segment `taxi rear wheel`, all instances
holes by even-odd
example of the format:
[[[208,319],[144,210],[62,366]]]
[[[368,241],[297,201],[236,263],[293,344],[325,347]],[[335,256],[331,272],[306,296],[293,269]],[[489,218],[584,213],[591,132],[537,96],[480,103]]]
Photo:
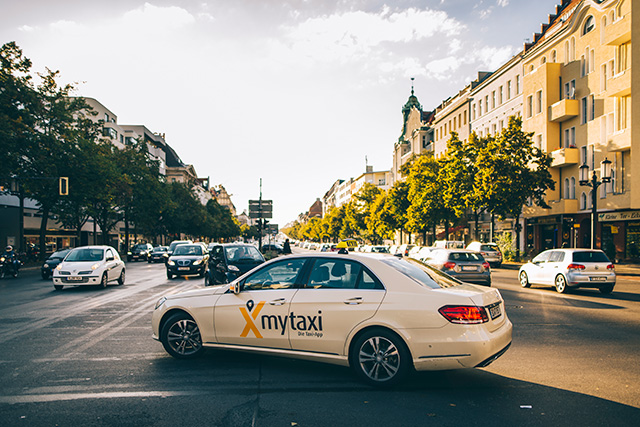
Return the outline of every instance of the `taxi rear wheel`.
[[[411,368],[410,354],[404,342],[395,334],[384,329],[374,329],[366,332],[358,338],[353,347],[350,356],[350,364],[358,376],[371,385],[384,387],[393,385],[401,381]]]
[[[203,351],[202,341],[199,329],[197,323],[187,314],[182,312],[172,315],[164,324],[160,333],[160,339],[166,351],[172,356],[179,359],[187,359],[199,356]]]
[[[106,288],[108,283],[107,272],[103,273],[99,287],[104,288]]]
[[[120,285],[124,285],[125,281],[125,269],[123,268],[120,275],[118,279],[118,284]]]
[[[602,285],[604,286],[600,286],[599,289],[602,294],[609,294],[613,291],[614,287],[614,285]]]

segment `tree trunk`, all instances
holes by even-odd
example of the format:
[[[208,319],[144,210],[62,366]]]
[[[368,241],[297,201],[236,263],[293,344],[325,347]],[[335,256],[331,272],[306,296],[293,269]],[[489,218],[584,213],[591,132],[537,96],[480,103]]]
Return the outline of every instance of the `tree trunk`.
[[[39,233],[40,256],[40,260],[43,261],[47,259],[46,250],[46,231],[50,208],[46,205],[41,208],[42,215],[40,228]]]
[[[475,220],[475,240],[477,241],[479,240],[478,236],[479,218],[479,210],[475,210],[474,212]]]

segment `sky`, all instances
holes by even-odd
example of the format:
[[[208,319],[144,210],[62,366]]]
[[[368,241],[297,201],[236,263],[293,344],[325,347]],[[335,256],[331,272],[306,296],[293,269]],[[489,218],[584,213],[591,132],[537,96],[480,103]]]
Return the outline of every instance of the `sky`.
[[[60,83],[77,83],[77,95],[95,98],[118,116],[118,124],[142,124],[155,133],[163,133],[184,163],[193,165],[199,177],[209,177],[211,184],[226,187],[239,214],[247,209],[249,199],[258,199],[262,179],[262,198],[273,201],[273,223],[284,227],[325,194],[336,180],[359,177],[369,164],[376,171],[391,169],[393,146],[402,131],[402,107],[409,97],[413,77],[415,93],[425,110],[432,110],[477,77],[477,71],[493,71],[522,49],[562,0],[335,0],[331,1],[185,0],[0,0],[0,43],[15,41],[33,63],[33,71],[60,70]]]

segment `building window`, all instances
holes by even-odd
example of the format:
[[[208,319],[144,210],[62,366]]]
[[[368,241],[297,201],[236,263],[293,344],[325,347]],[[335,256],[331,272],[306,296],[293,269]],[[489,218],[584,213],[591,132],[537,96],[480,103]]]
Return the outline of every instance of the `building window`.
[[[478,117],[481,117],[482,115],[482,98],[478,103]]]
[[[586,124],[587,122],[587,110],[588,102],[587,97],[583,97],[581,100],[581,124]]]
[[[562,198],[566,199],[570,198],[570,183],[569,178],[565,178],[564,185],[564,193],[562,196]]]
[[[476,104],[473,104],[472,107],[472,119],[475,120],[476,118]]]
[[[606,91],[607,87],[607,63],[605,63],[601,65],[601,74],[600,79],[601,91]]]
[[[575,99],[575,80],[571,80],[570,82],[565,83],[564,88],[565,86],[565,92],[564,94],[566,99]]]
[[[489,111],[489,95],[486,95],[485,98],[485,113],[488,113]]]
[[[586,18],[583,28],[582,36],[588,33],[594,29],[595,27],[595,20],[593,16],[590,16]]]
[[[465,111],[461,114],[463,114],[463,124],[466,125],[467,123],[467,112]]]
[[[527,99],[527,118],[528,118],[532,117],[533,113],[533,95],[529,95]]]
[[[564,130],[564,147],[567,148],[576,148],[575,139],[575,127],[571,127]]]
[[[586,210],[587,208],[587,197],[585,193],[583,192],[581,193],[580,202],[580,209],[582,210]]]
[[[588,104],[589,110],[589,117],[588,119],[589,121],[594,120],[595,116],[595,97],[592,93],[592,95],[589,95],[589,106]]]
[[[625,96],[616,98],[617,102],[617,130],[620,131],[626,129],[627,125],[628,117],[627,117],[630,105],[630,96]]]
[[[520,75],[516,75],[516,83],[515,85],[516,95],[519,94],[520,94]]]
[[[575,177],[571,177],[570,180],[570,189],[569,198],[571,199],[575,199]]]
[[[542,90],[541,90],[536,93],[536,114],[542,113],[543,100],[542,99]]]
[[[574,61],[575,59],[575,37],[572,37],[570,40],[569,51],[569,55],[570,61]]]
[[[628,59],[630,51],[630,43],[628,42],[617,46],[616,57],[617,67],[617,73],[621,73],[625,71],[628,67]]]
[[[507,100],[511,99],[511,81],[510,79],[507,83]]]
[[[503,86],[500,86],[498,92],[498,101],[499,105],[502,105],[503,101]]]
[[[587,150],[586,146],[584,146],[580,148],[580,164],[586,164],[587,162]]]
[[[557,62],[557,54],[556,50],[553,50],[551,54],[551,57],[550,62],[554,63]]]
[[[491,108],[494,109],[495,109],[496,105],[496,91],[492,91],[491,98]]]

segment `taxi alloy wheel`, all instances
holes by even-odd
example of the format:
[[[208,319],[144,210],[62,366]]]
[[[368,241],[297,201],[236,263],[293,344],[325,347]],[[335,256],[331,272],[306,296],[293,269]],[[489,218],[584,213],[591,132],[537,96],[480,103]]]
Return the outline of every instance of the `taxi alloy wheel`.
[[[555,286],[558,293],[566,293],[568,289],[567,282],[566,284],[566,279],[563,275],[559,274],[561,275],[556,276],[555,282]]]
[[[367,332],[359,337],[353,348],[354,352],[351,356],[351,366],[355,369],[356,373],[368,383],[377,386],[387,386],[398,383],[406,374],[410,367],[410,358],[409,353],[403,341],[393,333],[383,329],[375,329]]]
[[[125,269],[123,268],[120,275],[118,279],[118,284],[120,285],[124,285],[125,281]]]
[[[527,272],[523,271],[519,273],[519,280],[522,288],[529,288],[531,285],[528,280]]]
[[[183,359],[193,358],[202,353],[203,349],[200,332],[197,323],[189,316],[185,313],[176,313],[169,318],[164,324],[161,331],[161,341],[166,351],[172,356],[176,358]]]

